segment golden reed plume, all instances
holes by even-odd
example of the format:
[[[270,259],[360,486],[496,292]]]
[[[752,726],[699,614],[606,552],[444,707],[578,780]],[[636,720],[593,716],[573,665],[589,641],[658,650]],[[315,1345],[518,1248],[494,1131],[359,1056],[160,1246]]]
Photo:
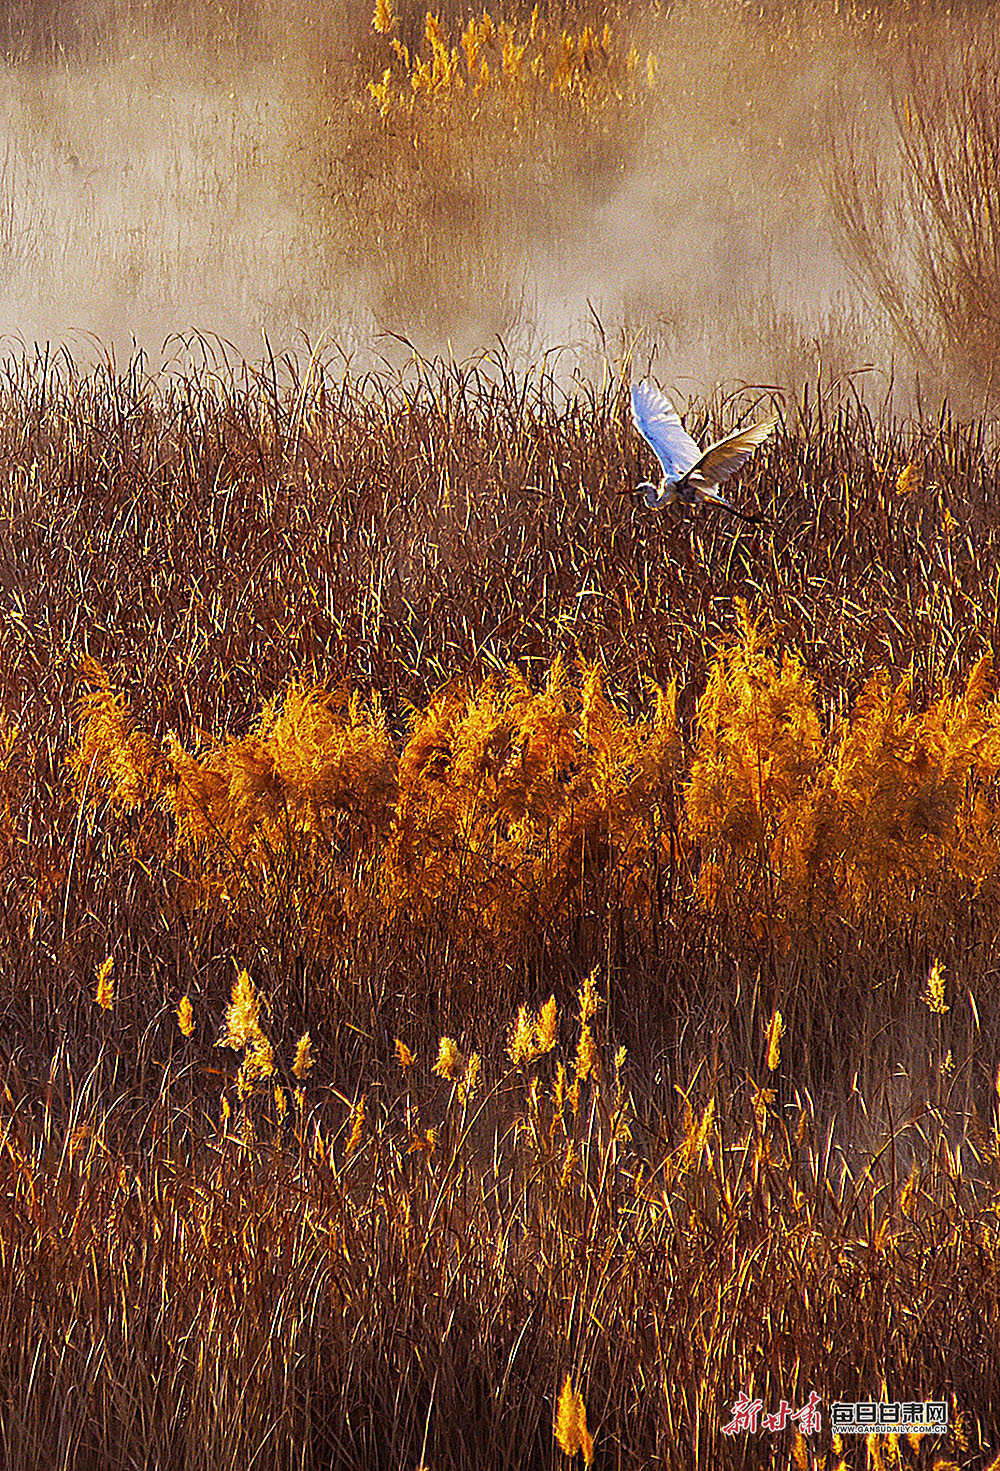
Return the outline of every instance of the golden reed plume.
[[[924,710],[913,710],[911,685],[877,673],[864,687],[851,714],[823,732],[814,684],[794,651],[776,652],[774,637],[741,606],[736,636],[717,652],[698,703],[693,742],[688,750],[677,724],[675,687],[659,690],[649,716],[632,716],[607,696],[600,667],[583,663],[575,680],[558,659],[537,690],[518,672],[474,686],[451,685],[411,714],[410,733],[397,756],[379,701],[291,682],[283,697],[267,703],[248,734],[193,754],[173,734],[162,740],[136,727],[124,700],[98,666],[88,662],[70,765],[80,799],[151,818],[147,836],[182,875],[190,904],[220,906],[236,923],[266,912],[289,914],[313,947],[331,949],[344,926],[400,918],[416,931],[445,923],[456,947],[480,936],[508,949],[571,919],[598,885],[613,884],[617,903],[641,924],[654,922],[658,875],[669,867],[693,904],[754,940],[788,946],[792,932],[844,922],[875,929],[920,920],[930,937],[964,895],[983,894],[1000,886],[1000,824],[994,783],[1000,769],[1000,721],[988,656],[975,665],[963,689],[943,691]],[[557,1020],[553,1002],[542,1015],[521,1015],[510,1038],[511,1058],[523,1063],[551,1047]],[[582,1015],[578,1075],[589,1073],[589,1015]],[[780,1054],[780,1018],[767,1041],[772,1072]],[[944,987],[935,971],[927,1002],[939,1010]]]

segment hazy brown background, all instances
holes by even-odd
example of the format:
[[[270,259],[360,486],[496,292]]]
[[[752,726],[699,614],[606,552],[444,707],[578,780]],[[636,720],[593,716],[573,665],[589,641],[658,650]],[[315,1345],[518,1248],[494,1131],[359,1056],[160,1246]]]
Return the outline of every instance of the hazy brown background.
[[[638,137],[622,138],[616,155],[604,142],[593,166],[548,175],[534,162],[500,212],[489,191],[510,190],[484,160],[480,194],[433,207],[395,170],[409,143],[382,127],[364,86],[386,63],[385,39],[372,34],[367,0],[320,7],[260,0],[229,4],[66,3],[8,5],[0,41],[7,54],[0,78],[4,141],[0,165],[0,322],[8,340],[68,342],[82,358],[144,346],[159,362],[166,338],[194,330],[222,335],[249,357],[260,357],[264,332],[279,351],[325,336],[349,353],[394,352],[377,334],[399,332],[425,352],[469,353],[501,336],[516,356],[567,343],[577,364],[596,350],[595,312],[619,356],[631,346],[681,389],[702,390],[730,378],[794,386],[820,369],[826,377],[871,367],[910,376],[916,363],[881,309],[862,297],[838,248],[828,191],[835,142],[866,172],[873,158],[894,156],[891,93],[904,94],[913,54],[955,55],[984,22],[922,6],[742,5],[731,0],[649,5],[548,7],[552,25],[604,21],[659,58],[659,75]],[[404,33],[416,40],[423,11],[404,11]],[[510,239],[502,222],[515,215],[521,238]],[[382,227],[389,211],[403,214],[388,233]]]

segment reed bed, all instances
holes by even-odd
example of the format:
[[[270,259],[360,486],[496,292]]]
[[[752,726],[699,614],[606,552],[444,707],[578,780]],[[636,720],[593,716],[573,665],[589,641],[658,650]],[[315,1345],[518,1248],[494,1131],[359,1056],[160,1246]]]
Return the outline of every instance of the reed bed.
[[[8,1106],[3,1135],[4,1453],[13,1465],[523,1466],[563,1464],[552,1429],[566,1375],[580,1388],[597,1464],[867,1465],[865,1447],[830,1447],[830,1434],[727,1440],[719,1433],[741,1385],[773,1404],[908,1383],[916,1396],[947,1391],[953,1433],[897,1445],[898,1466],[985,1465],[993,1428],[988,1389],[996,1374],[996,1212],[977,1197],[969,1167],[943,1142],[941,1115],[925,1115],[921,1165],[893,1175],[885,1155],[857,1177],[838,1172],[807,1106],[784,1118],[771,1089],[748,1082],[737,1098],[671,1101],[652,1129],[635,1116],[626,1060],[592,1039],[585,985],[576,1017],[550,1011],[548,1039],[533,1017],[511,1026],[509,1055],[470,1080],[470,1063],[445,1045],[413,1059],[407,1047],[352,1105],[309,1077],[292,1097],[289,1052],[278,1074],[211,1114],[193,1101],[196,1042],[161,1073],[158,1097],[141,1106],[124,1096],[112,1046],[87,1075],[74,1078],[68,1046],[55,1056],[41,1096]],[[983,1166],[995,1189],[995,1159]]]
[[[759,529],[704,516],[642,518],[622,493],[648,470],[617,372],[597,384],[515,372],[502,355],[359,377],[321,358],[232,365],[197,342],[200,364],[153,374],[142,359],[83,372],[66,355],[8,360],[1,385],[0,841],[3,845],[2,1178],[4,1456],[16,1466],[536,1466],[592,1455],[594,1465],[988,1466],[997,1454],[997,788],[995,447],[987,426],[938,411],[905,421],[870,414],[848,385],[811,384],[739,483],[739,498],[768,517]],[[948,1438],[833,1446],[828,1435],[722,1436],[741,1390],[774,1405],[891,1396],[948,1399]],[[768,395],[752,388],[690,409],[695,433],[732,427]]]

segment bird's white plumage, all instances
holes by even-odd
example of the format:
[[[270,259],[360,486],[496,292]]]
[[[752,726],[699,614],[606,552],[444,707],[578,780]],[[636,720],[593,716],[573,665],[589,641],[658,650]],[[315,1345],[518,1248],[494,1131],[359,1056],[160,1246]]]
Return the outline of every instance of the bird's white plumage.
[[[668,398],[645,381],[632,385],[631,398],[633,418],[636,429],[649,444],[656,455],[668,483],[675,484],[696,465],[702,453],[698,445],[684,428],[676,411]]]
[[[767,419],[742,431],[738,431],[713,445],[701,457],[698,467],[699,474],[706,484],[713,486],[723,483],[744,464],[754,450],[768,438],[777,423],[777,416],[772,416]]]
[[[681,500],[689,504],[708,502],[719,505],[744,519],[753,520],[718,494],[716,488],[737,471],[774,430],[779,418],[774,414],[757,424],[736,432],[713,444],[703,452],[684,428],[676,411],[668,398],[644,380],[630,389],[634,425],[654,450],[663,471],[663,479],[658,490],[646,481],[637,489],[644,494],[644,503],[657,509]]]

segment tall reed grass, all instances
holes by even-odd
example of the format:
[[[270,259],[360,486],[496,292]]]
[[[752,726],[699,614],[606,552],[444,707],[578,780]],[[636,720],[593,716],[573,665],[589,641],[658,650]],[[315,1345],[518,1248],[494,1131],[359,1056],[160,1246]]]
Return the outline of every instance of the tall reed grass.
[[[918,923],[929,942],[944,943],[964,908],[997,906],[1000,877],[1000,721],[989,654],[975,664],[963,689],[942,694],[921,712],[909,709],[910,679],[874,675],[851,711],[824,740],[813,684],[794,652],[777,659],[759,625],[741,603],[739,636],[713,660],[688,753],[676,722],[677,689],[657,690],[655,712],[634,722],[604,694],[599,666],[584,666],[577,684],[557,659],[537,693],[514,668],[505,682],[446,690],[411,716],[409,737],[397,757],[380,706],[292,682],[281,701],[269,702],[247,736],[209,745],[199,756],[137,729],[99,665],[86,670],[95,687],[80,701],[80,737],[68,756],[80,800],[128,814],[165,812],[169,826],[159,858],[183,865],[190,898],[201,905],[220,903],[237,929],[255,913],[294,910],[322,954],[339,945],[344,924],[443,929],[458,950],[471,940],[487,940],[499,954],[520,953],[539,931],[576,927],[599,891],[624,922],[646,934],[659,920],[664,885],[671,879],[672,897],[725,913],[729,927],[777,937],[782,945],[851,925],[861,941]],[[147,820],[147,863],[153,856],[153,824]]]
[[[811,386],[738,487],[772,519],[758,530],[704,516],[642,519],[622,492],[646,469],[620,380],[561,389],[547,369],[520,378],[501,356],[458,367],[414,361],[401,377],[356,378],[321,361],[229,367],[205,349],[204,367],[165,377],[136,362],[82,373],[68,357],[9,360],[0,390],[0,708],[1,960],[0,1242],[5,1276],[0,1433],[11,1465],[552,1465],[569,1449],[599,1465],[864,1464],[868,1448],[721,1435],[741,1390],[776,1404],[896,1394],[949,1399],[953,1428],[935,1456],[980,1469],[996,1457],[996,1030],[996,532],[989,504],[997,463],[989,426],[939,414],[875,421],[849,391]],[[753,391],[690,408],[692,431],[728,428],[757,407]],[[900,1465],[927,1466],[932,1448],[899,1443]]]
[[[998,127],[997,38],[995,17],[988,13],[955,35],[954,42],[930,56],[911,49],[905,70],[891,91],[891,147],[865,136],[864,125],[856,121],[834,146],[830,194],[845,253],[869,294],[889,315],[899,336],[925,368],[949,376],[955,387],[993,403],[996,397],[995,345],[1000,313],[997,228],[984,181],[994,176],[1000,151]]]
[[[895,1153],[838,1175],[806,1100],[785,1116],[773,1089],[752,1083],[719,1098],[709,1077],[648,1123],[636,1111],[627,1056],[604,1043],[600,990],[583,986],[577,1021],[550,1007],[548,1050],[514,1048],[524,1017],[512,1028],[510,1056],[478,1069],[443,1038],[437,1064],[397,1043],[404,1070],[385,1058],[381,1085],[352,1099],[311,1079],[292,1094],[288,1053],[227,1084],[220,1113],[195,1100],[198,1032],[160,1073],[158,1095],[140,1107],[123,1092],[112,1046],[82,1075],[61,1049],[38,1101],[7,1099],[1,1144],[5,1265],[2,1439],[12,1465],[210,1467],[249,1459],[273,1467],[382,1464],[551,1465],[558,1445],[616,1467],[657,1458],[672,1466],[744,1466],[751,1447],[720,1435],[740,1386],[773,1403],[887,1392],[947,1398],[953,1430],[933,1450],[956,1465],[984,1467],[995,1443],[995,1214],[980,1191],[995,1189],[996,1159],[952,1152],[927,1114],[920,1163],[897,1175]],[[824,1434],[752,1444],[779,1464],[830,1465],[829,1426]],[[927,1464],[918,1438],[897,1447],[901,1467]],[[245,1006],[249,977],[240,977],[229,1013]],[[841,1445],[837,1461],[866,1464]]]

